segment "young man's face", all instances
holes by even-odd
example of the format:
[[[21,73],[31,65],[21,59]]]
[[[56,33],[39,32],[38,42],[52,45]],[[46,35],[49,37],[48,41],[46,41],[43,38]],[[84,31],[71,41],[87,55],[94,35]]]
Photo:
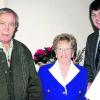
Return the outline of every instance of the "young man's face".
[[[98,10],[93,10],[91,13],[91,18],[95,27],[100,30],[100,9]]]
[[[0,17],[0,41],[5,44],[5,43],[8,44],[12,38],[12,37],[14,34],[16,26],[15,23],[16,20],[14,15],[11,13],[3,13],[5,14],[1,14]]]

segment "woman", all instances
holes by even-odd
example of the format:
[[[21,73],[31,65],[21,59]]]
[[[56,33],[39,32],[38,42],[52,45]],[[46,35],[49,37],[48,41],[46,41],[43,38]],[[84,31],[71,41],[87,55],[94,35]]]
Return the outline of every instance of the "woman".
[[[84,67],[77,65],[74,64],[72,60],[72,57],[73,59],[75,52],[76,54],[77,46],[76,39],[72,35],[64,33],[61,34],[56,36],[53,42],[53,47],[56,54],[56,57],[57,59],[55,63],[48,64],[41,67],[39,70],[38,74],[41,81],[42,86],[43,90],[43,99],[41,100],[86,100],[86,98],[84,96],[86,92],[87,82],[87,71]]]

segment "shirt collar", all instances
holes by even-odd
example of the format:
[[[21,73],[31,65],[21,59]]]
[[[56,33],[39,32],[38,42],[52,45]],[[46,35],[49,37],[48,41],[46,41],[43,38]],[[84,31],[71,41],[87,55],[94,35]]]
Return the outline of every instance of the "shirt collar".
[[[2,42],[0,42],[0,48],[4,50],[5,53],[6,51]],[[13,48],[13,40],[11,40],[9,49],[8,50],[12,48]]]
[[[7,60],[8,66],[9,68],[10,66],[11,57],[13,46],[13,40],[11,40],[10,44],[10,48],[9,46],[8,50],[5,49],[2,42],[0,42],[0,48],[3,49],[4,53],[5,52]]]
[[[74,64],[71,60],[71,63],[69,69],[68,74],[66,78],[65,83],[64,81],[61,74],[60,75],[60,70],[58,61],[56,61],[56,62],[49,70],[50,72],[61,85],[65,87],[71,80],[72,82],[72,80],[80,71]]]
[[[100,35],[100,29],[99,31],[99,37]]]

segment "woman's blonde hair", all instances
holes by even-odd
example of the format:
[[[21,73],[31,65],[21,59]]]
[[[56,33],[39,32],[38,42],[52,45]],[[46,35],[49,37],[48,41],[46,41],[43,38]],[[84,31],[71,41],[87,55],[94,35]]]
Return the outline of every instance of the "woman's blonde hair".
[[[53,48],[55,52],[57,48],[57,46],[59,41],[66,41],[71,42],[71,45],[74,52],[74,56],[76,56],[77,50],[77,42],[75,37],[71,34],[66,33],[62,33],[58,35],[54,38],[53,43]]]

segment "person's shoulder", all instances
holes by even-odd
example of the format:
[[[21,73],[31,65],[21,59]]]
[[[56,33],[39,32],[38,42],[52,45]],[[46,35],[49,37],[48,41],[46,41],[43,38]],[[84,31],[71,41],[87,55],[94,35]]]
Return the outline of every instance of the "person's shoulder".
[[[85,66],[80,65],[76,64],[76,66],[80,71],[84,71],[87,72],[87,70]]]
[[[15,39],[13,40],[14,50],[16,47],[17,52],[18,51],[25,56],[27,56],[27,58],[33,57],[32,56],[31,51],[29,49],[26,45],[19,41]]]
[[[26,51],[30,52],[29,48],[23,43],[15,39],[13,40],[14,46],[16,46],[20,48],[18,49],[22,49]]]
[[[90,38],[94,37],[100,33],[97,31],[94,32],[89,35],[88,34],[88,38]]]
[[[54,64],[54,62],[51,63],[43,65],[39,68],[39,71],[46,71],[50,69]]]
[[[14,44],[15,44],[22,47],[27,48],[27,46],[23,43],[18,40],[14,39],[13,40]]]
[[[99,33],[100,32],[96,31],[92,33],[87,37],[87,43],[92,44],[90,43],[97,39],[98,35],[99,37]]]

